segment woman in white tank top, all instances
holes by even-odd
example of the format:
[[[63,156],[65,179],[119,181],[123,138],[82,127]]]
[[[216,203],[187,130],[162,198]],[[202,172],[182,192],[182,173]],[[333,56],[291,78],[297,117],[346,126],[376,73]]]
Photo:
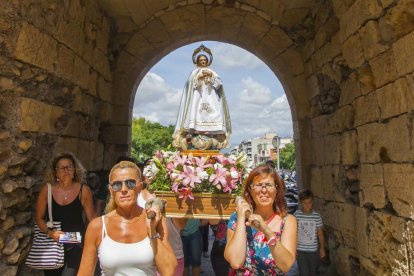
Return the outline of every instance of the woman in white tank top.
[[[141,173],[137,166],[133,163],[128,161],[122,161],[114,166],[111,171],[109,177],[110,182],[109,187],[111,198],[106,207],[106,215],[92,221],[88,226],[80,269],[78,275],[93,275],[96,262],[99,256],[103,276],[155,275],[157,270],[163,275],[173,275],[177,263],[174,254],[168,241],[168,232],[165,218],[162,217],[158,208],[154,206],[149,210],[145,210],[137,205],[137,196],[142,188]],[[146,215],[150,210],[155,211],[157,216],[153,220],[147,219]]]

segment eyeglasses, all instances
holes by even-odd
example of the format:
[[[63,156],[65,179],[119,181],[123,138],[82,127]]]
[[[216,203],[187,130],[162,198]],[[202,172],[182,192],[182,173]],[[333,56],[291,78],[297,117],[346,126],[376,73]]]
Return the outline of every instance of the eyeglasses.
[[[114,192],[117,192],[121,190],[122,188],[123,183],[125,183],[126,187],[130,190],[134,189],[136,187],[136,183],[137,184],[135,179],[126,179],[128,180],[120,181],[115,181],[110,184],[111,187]]]
[[[256,191],[260,191],[264,188],[269,191],[271,191],[277,188],[278,187],[271,183],[255,183],[257,184],[252,184],[251,187],[252,188]]]
[[[64,171],[71,171],[75,168],[71,165],[67,166],[56,167],[56,169],[63,172]]]

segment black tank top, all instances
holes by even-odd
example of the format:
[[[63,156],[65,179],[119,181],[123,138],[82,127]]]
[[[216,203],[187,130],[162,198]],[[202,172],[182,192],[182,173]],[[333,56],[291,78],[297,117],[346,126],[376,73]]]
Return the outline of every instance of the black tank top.
[[[56,202],[52,195],[52,210],[53,220],[61,222],[62,231],[67,232],[80,232],[83,238],[84,236],[86,227],[85,226],[82,215],[83,213],[83,209],[82,204],[80,198],[81,198],[83,185],[81,185],[80,191],[77,197],[70,203],[66,205],[61,205]]]

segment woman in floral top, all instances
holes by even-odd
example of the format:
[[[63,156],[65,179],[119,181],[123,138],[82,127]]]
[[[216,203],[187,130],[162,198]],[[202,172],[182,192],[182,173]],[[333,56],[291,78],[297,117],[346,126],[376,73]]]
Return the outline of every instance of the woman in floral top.
[[[239,203],[237,207],[237,212],[232,214],[228,224],[227,237],[227,242],[225,250],[225,257],[229,262],[233,269],[231,273],[235,275],[282,275],[289,270],[295,260],[297,233],[297,223],[295,217],[287,215],[286,204],[284,198],[284,185],[277,173],[270,165],[262,165],[254,169],[247,178],[244,189],[244,200]]]

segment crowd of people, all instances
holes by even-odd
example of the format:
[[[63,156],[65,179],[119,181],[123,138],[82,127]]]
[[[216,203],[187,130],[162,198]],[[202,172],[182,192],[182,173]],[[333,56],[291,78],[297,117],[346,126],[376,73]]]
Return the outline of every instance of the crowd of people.
[[[65,264],[61,268],[44,270],[45,275],[185,275],[201,275],[201,260],[203,256],[210,258],[215,275],[297,275],[291,268],[297,266],[299,275],[317,275],[318,261],[326,256],[322,221],[320,215],[312,209],[313,193],[309,190],[303,190],[299,194],[301,208],[292,215],[288,213],[284,194],[284,183],[273,166],[267,164],[261,165],[252,170],[244,183],[242,199],[228,221],[220,220],[210,220],[165,218],[157,205],[146,209],[145,202],[156,197],[147,190],[149,181],[142,173],[145,163],[137,163],[131,158],[120,158],[109,172],[109,184],[102,186],[98,175],[90,175],[87,182],[85,170],[77,158],[70,153],[58,154],[52,161],[45,176],[45,183],[51,183],[53,219],[62,223],[60,231],[47,226],[48,191],[47,184],[42,188],[38,196],[35,220],[40,230],[57,242],[63,232],[79,232],[83,238],[81,243],[69,243],[64,245]],[[208,237],[211,228],[214,238],[210,256],[208,256]],[[146,215],[150,212],[156,213],[154,219]]]

